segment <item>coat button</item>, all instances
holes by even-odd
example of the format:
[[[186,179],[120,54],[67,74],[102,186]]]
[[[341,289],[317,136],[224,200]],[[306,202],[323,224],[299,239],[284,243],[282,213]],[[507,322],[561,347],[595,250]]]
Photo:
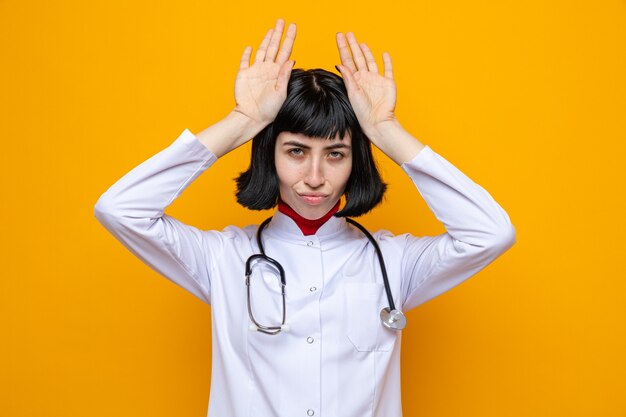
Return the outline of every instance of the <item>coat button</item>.
[[[314,342],[314,338],[312,337],[308,337],[307,339],[307,343],[310,344],[312,344]]]
[[[313,416],[314,414],[314,410],[310,409],[307,410],[307,415],[309,416]]]
[[[313,292],[317,290],[317,288],[313,286],[314,287],[310,287],[310,291]]]
[[[308,241],[307,244],[307,246],[313,246],[314,244],[314,242],[312,241]]]

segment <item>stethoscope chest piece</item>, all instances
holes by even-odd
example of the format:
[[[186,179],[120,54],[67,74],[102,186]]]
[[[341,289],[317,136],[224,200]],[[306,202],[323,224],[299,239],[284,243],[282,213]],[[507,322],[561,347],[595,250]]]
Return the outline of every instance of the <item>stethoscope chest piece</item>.
[[[384,326],[392,330],[396,330],[396,331],[404,329],[406,325],[406,318],[402,311],[394,309],[392,310],[388,307],[384,307],[380,312],[380,318]]]

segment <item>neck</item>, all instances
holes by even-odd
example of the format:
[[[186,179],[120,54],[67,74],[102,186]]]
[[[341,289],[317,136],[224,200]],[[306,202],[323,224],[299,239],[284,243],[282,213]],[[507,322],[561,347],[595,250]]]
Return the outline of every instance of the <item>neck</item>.
[[[336,213],[339,209],[340,201],[338,200],[334,207],[321,218],[312,220],[304,218],[283,201],[279,199],[278,209],[280,212],[290,217],[298,226],[304,235],[306,236],[315,234],[320,227]]]

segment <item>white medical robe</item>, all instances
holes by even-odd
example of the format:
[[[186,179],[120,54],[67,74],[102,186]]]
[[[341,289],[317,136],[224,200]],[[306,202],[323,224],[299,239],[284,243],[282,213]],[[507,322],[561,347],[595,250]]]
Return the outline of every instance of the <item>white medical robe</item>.
[[[212,317],[212,369],[208,417],[307,417],[401,417],[400,362],[401,333],[385,329],[379,319],[379,311],[388,305],[375,250],[362,233],[341,218],[332,217],[314,235],[304,236],[291,218],[277,211],[262,235],[266,253],[281,263],[286,273],[286,314],[289,330],[273,336],[251,330],[247,307],[244,265],[249,256],[259,252],[255,237],[256,226],[241,227],[230,226],[221,231],[197,229],[165,214],[164,210],[199,176],[216,161],[216,157],[187,129],[171,145],[130,171],[103,194],[95,205],[95,216],[121,243],[150,267],[210,305]],[[417,237],[407,234],[395,236],[386,230],[373,233],[383,253],[395,304],[405,312],[449,290],[481,270],[515,243],[515,230],[507,214],[487,192],[426,145],[413,160],[402,165],[433,213],[445,226],[447,232],[438,236]],[[280,321],[281,305],[280,287],[269,268],[256,267],[252,279],[252,305],[256,320],[268,326]]]

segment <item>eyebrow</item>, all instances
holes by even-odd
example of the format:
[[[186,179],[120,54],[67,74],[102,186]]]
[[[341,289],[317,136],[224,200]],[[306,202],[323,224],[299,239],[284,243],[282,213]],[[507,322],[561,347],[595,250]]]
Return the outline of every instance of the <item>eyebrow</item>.
[[[311,149],[311,147],[303,143],[297,141],[291,140],[292,141],[287,141],[282,144],[282,146],[295,146],[306,149]],[[342,148],[348,149],[352,148],[350,146],[344,143],[334,143],[323,148],[326,150]]]

